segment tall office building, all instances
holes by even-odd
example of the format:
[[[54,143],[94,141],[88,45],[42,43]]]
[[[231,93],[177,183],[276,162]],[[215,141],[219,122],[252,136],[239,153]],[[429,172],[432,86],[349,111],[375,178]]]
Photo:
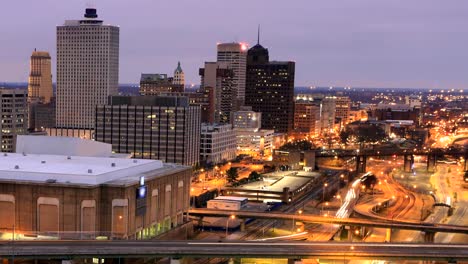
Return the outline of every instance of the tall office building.
[[[181,67],[180,63],[179,61],[177,67],[174,72],[174,76],[173,83],[177,85],[181,85],[184,89],[185,85],[185,78],[184,73]]]
[[[232,91],[229,95],[234,105],[234,111],[239,110],[241,106],[243,106],[245,102],[246,73],[247,53],[247,45],[244,43],[222,43],[217,45],[217,63],[225,63],[229,69],[230,69],[234,72],[232,83]]]
[[[163,96],[110,96],[108,105],[97,105],[95,136],[96,141],[112,144],[112,150],[118,153],[130,153],[134,158],[153,159],[161,160],[165,162],[187,165],[195,165],[199,162],[200,140],[200,106],[191,106],[187,97]]]
[[[119,47],[119,26],[105,25],[99,18],[95,8],[87,8],[83,20],[67,20],[64,25],[57,26],[57,107],[56,116],[57,128],[92,129],[94,124],[96,106],[106,104],[108,96],[118,94]]]
[[[258,43],[248,51],[247,62],[247,68],[245,102],[246,106],[251,106],[253,111],[262,113],[262,129],[272,129],[276,132],[285,133],[291,132],[293,128],[294,110],[294,85],[295,63],[290,61],[270,61],[268,50]]]
[[[31,56],[30,61],[30,71],[28,85],[28,101],[33,102],[50,103],[51,99],[53,96],[52,80],[51,67],[51,58],[48,52],[44,51],[38,51],[34,50]]]
[[[214,122],[219,123],[230,123],[231,113],[235,112],[234,79],[235,74],[232,69],[228,67],[227,63],[209,62],[205,62],[205,67],[199,70],[199,74],[201,77],[201,89],[207,89],[212,88],[214,95],[214,104],[212,109],[214,110]]]
[[[26,133],[28,128],[27,101],[27,95],[26,90],[20,89],[10,89],[0,88],[0,111],[2,116],[0,126],[1,152],[15,152],[16,136]]]

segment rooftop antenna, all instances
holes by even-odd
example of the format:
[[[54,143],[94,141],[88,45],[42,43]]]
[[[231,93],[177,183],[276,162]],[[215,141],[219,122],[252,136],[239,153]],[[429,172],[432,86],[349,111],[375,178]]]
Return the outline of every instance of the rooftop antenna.
[[[260,42],[260,24],[258,24],[257,40],[257,42],[258,46]]]

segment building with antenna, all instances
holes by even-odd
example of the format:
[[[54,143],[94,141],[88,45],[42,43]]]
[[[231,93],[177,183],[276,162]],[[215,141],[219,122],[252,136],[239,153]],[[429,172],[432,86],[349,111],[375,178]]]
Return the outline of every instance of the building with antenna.
[[[245,94],[245,105],[251,106],[253,111],[262,113],[261,127],[264,129],[272,129],[276,132],[283,133],[288,133],[293,130],[294,114],[294,86],[295,62],[289,61],[270,61],[268,49],[264,48],[260,43],[260,28],[258,34],[257,44],[248,50],[247,59],[246,87]]]

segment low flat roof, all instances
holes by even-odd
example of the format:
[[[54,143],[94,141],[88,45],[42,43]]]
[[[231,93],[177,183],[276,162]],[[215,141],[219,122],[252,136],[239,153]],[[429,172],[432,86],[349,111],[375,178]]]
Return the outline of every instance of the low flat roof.
[[[36,154],[4,153],[0,153],[0,180],[20,182],[35,182],[57,184],[71,184],[86,185],[90,186],[103,184],[122,185],[131,184],[139,181],[141,176],[156,177],[166,175],[176,169],[186,169],[189,167],[173,164],[165,164],[161,161],[157,160],[116,158],[98,157],[54,155]]]
[[[219,196],[213,199],[216,200],[221,200],[238,201],[244,201],[249,199],[245,197],[228,196]]]

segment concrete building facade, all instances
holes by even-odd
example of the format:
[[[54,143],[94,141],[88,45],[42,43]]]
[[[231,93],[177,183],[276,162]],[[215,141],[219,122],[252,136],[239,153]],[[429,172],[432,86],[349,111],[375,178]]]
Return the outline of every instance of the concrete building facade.
[[[160,95],[170,93],[177,93],[184,92],[184,86],[175,82],[175,79],[166,75],[168,74],[141,74],[140,85],[139,91],[141,95]]]
[[[22,89],[10,89],[0,88],[0,97],[1,101],[0,104],[1,122],[0,126],[1,152],[15,152],[16,137],[17,135],[26,134],[28,127],[28,114],[27,91]]]
[[[299,99],[295,101],[294,124],[295,132],[301,133],[305,133],[312,136],[318,136],[321,130],[320,113],[320,107],[316,105],[313,101],[303,100],[304,99]]]
[[[215,123],[230,123],[231,114],[235,111],[236,103],[235,95],[236,93],[234,85],[234,80],[235,72],[229,67],[227,63],[209,62],[205,62],[204,68],[199,69],[199,74],[201,77],[201,89],[206,90],[211,88],[214,95],[214,112],[213,114]]]
[[[179,85],[183,87],[184,89],[185,85],[185,76],[183,70],[182,70],[180,62],[179,61],[177,67],[174,71],[174,78],[173,82],[175,85]]]
[[[187,97],[164,96],[111,96],[107,105],[96,106],[96,119],[95,140],[111,144],[113,150],[117,153],[131,153],[134,158],[155,159],[167,162],[188,165],[196,165],[199,161],[200,131],[200,106],[190,105]]]
[[[222,162],[227,161],[233,160],[236,156],[236,137],[235,132],[230,124],[202,124],[201,130],[200,143],[200,160],[205,163],[217,164]]]
[[[234,105],[234,111],[240,109],[240,107],[244,105],[245,101],[246,77],[247,53],[247,44],[243,43],[237,43],[221,43],[217,45],[217,62],[226,64],[228,68],[233,71],[232,89],[228,95],[231,97]]]
[[[51,99],[53,96],[52,78],[51,67],[51,58],[48,52],[44,51],[38,51],[34,50],[31,56],[30,61],[30,71],[28,83],[28,101],[31,102],[46,103],[44,104],[50,103]]]
[[[57,86],[56,101],[57,105],[56,118],[57,126],[63,128],[92,129],[94,125],[96,105],[106,104],[108,95],[118,95],[119,59],[119,27],[103,24],[103,21],[98,19],[96,9],[88,7],[83,20],[67,20],[64,25],[57,26]]]

